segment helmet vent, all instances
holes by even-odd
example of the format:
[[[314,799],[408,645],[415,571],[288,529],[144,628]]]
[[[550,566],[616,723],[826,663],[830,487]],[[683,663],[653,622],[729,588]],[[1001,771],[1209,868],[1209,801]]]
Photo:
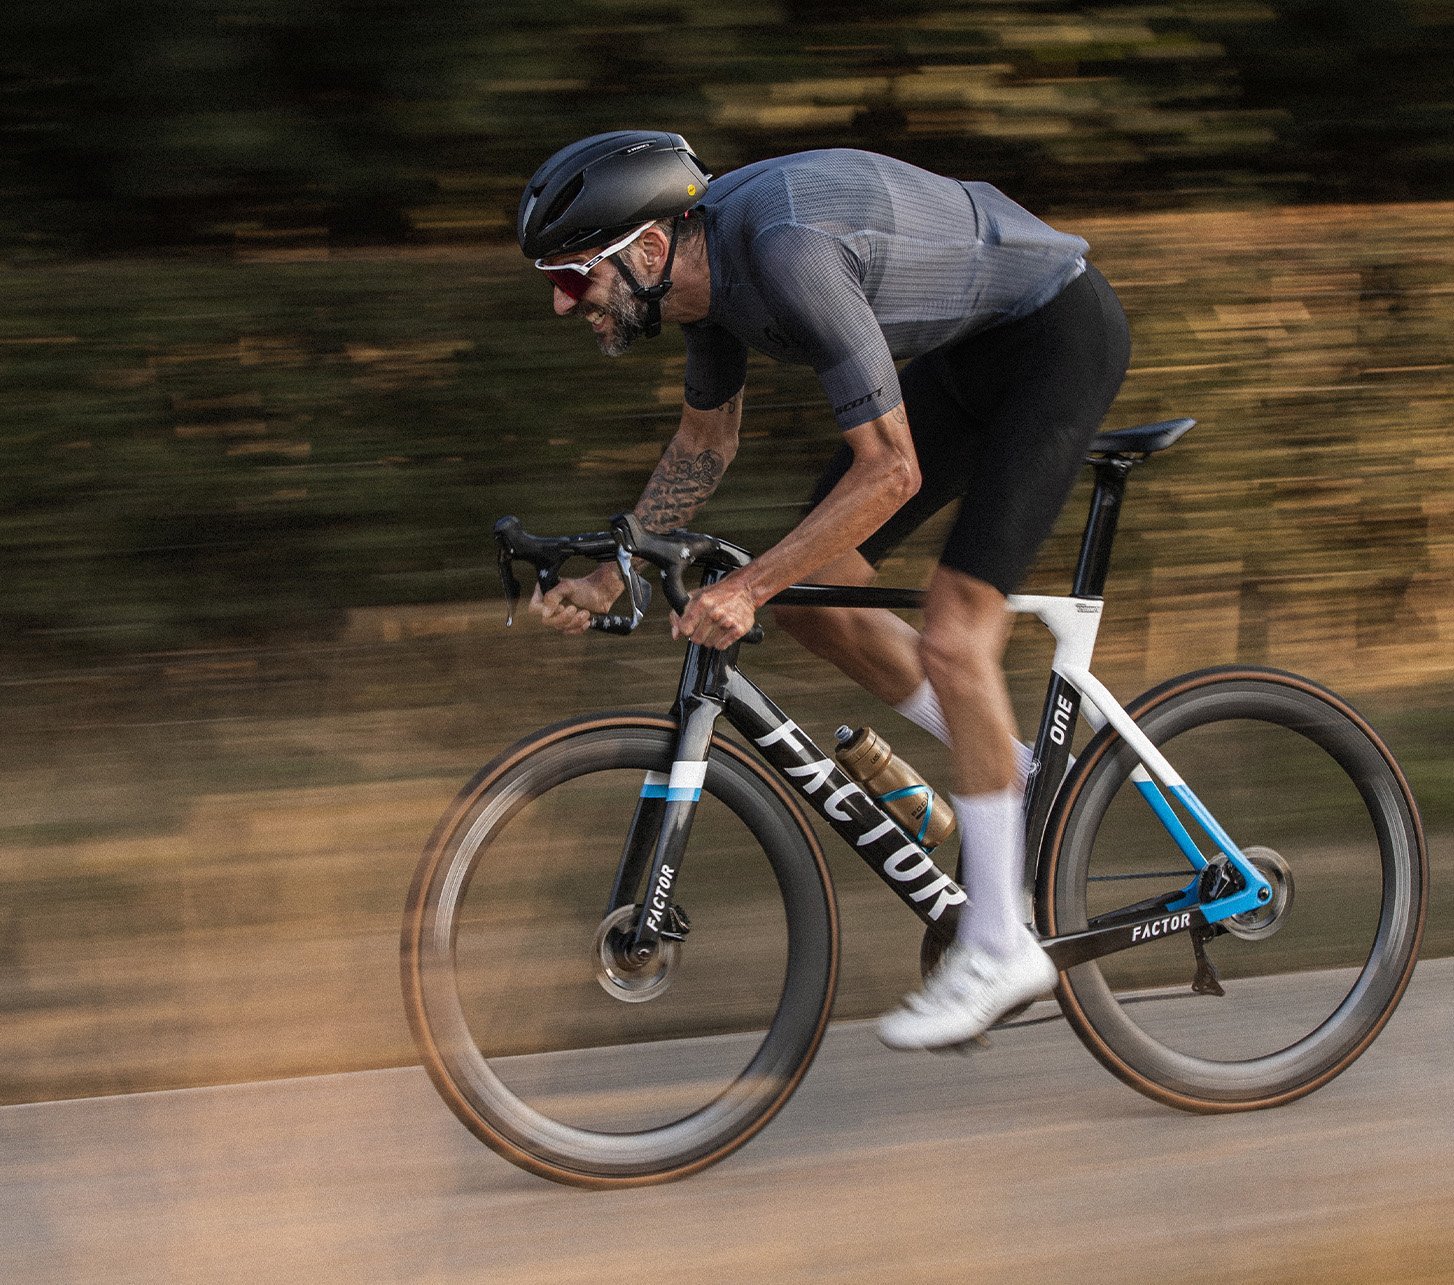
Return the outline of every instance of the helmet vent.
[[[544,217],[544,226],[549,227],[565,214],[584,187],[584,176],[576,176],[565,186],[548,208]]]

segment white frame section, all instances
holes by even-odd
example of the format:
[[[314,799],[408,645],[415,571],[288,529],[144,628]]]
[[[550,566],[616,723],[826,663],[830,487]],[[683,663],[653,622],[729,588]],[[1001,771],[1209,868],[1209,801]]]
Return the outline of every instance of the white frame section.
[[[1244,879],[1243,890],[1202,907],[1209,922],[1257,908],[1272,895],[1268,884],[1168,761],[1139,728],[1109,690],[1091,673],[1090,666],[1104,605],[1100,598],[1065,596],[1011,595],[1006,602],[1011,613],[1036,616],[1049,630],[1057,643],[1051,669],[1076,689],[1082,698],[1082,714],[1096,732],[1108,724],[1127,742],[1140,760],[1130,778],[1196,870],[1207,863],[1152,781],[1152,776],[1190,812],[1205,834],[1235,866]]]
[[[1065,596],[1012,595],[1007,599],[1010,612],[1036,616],[1048,629],[1057,643],[1051,667],[1083,696],[1083,714],[1096,732],[1108,722],[1129,744],[1145,767],[1150,769],[1168,790],[1185,786],[1183,779],[1136,725],[1110,691],[1092,674],[1090,666],[1104,606],[1102,599]]]

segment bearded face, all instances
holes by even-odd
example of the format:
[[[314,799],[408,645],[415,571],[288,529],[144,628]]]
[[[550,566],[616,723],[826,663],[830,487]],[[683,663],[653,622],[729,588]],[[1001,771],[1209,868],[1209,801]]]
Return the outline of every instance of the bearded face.
[[[592,326],[598,346],[605,356],[614,357],[622,354],[645,333],[646,305],[635,298],[621,276],[613,271],[605,302],[598,307],[587,306],[582,311]]]

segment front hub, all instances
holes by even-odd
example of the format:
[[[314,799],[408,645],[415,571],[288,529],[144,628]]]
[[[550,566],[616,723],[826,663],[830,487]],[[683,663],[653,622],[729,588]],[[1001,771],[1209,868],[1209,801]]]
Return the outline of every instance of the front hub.
[[[670,985],[681,956],[681,941],[662,938],[639,958],[631,945],[640,907],[626,904],[602,920],[595,937],[594,955],[597,981],[613,998],[626,1003],[643,1003],[658,998]]]

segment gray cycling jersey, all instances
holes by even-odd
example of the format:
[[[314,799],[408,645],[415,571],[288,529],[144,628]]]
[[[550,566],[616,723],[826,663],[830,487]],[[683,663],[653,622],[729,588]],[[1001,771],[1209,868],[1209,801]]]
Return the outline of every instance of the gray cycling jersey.
[[[744,386],[748,346],[777,359],[814,366],[842,428],[848,429],[885,414],[902,401],[894,361],[922,354],[972,333],[1027,315],[1051,299],[1084,269],[1085,240],[1053,230],[989,184],[950,179],[874,153],[839,149],[805,152],[748,165],[712,183],[704,202],[711,278],[711,308],[706,320],[682,326],[687,339],[686,403],[701,410],[721,406]]]

